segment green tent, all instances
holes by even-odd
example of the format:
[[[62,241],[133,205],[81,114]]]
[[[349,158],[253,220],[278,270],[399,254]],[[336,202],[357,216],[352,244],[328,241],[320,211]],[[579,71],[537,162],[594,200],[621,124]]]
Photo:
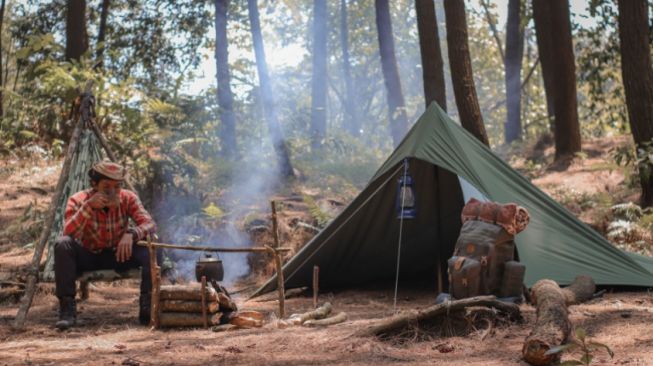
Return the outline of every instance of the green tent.
[[[618,249],[514,170],[488,148],[448,117],[434,102],[419,119],[400,144],[359,195],[325,228],[299,251],[283,268],[286,287],[310,286],[314,264],[320,266],[320,288],[343,288],[376,281],[393,280],[395,276],[400,228],[402,232],[400,259],[400,280],[429,279],[435,282],[438,264],[445,269],[461,226],[460,212],[467,199],[474,197],[503,203],[514,202],[528,209],[532,220],[526,230],[516,236],[518,259],[526,265],[526,285],[531,286],[539,279],[550,278],[562,285],[570,283],[577,275],[586,274],[602,285],[653,286],[653,258],[628,253]],[[408,170],[413,179],[416,198],[416,218],[403,220],[403,227],[397,217],[396,202],[398,179],[403,175],[404,161],[408,162]],[[273,290],[276,286],[276,278],[271,278],[258,290],[257,294]]]

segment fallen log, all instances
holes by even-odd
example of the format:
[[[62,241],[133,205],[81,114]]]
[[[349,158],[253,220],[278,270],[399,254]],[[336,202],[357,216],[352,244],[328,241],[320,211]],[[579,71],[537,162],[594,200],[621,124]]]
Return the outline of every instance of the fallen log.
[[[596,290],[596,285],[593,279],[589,276],[585,275],[581,275],[576,277],[573,283],[566,287],[561,290],[565,298],[565,302],[567,306],[582,303],[592,299]]]
[[[160,310],[164,312],[174,312],[197,313],[202,313],[202,306],[201,302],[197,301],[183,300],[162,300],[160,303]],[[218,302],[213,301],[207,303],[207,312],[211,313],[215,313],[220,310],[220,306]]]
[[[558,286],[556,282],[547,279],[538,281],[530,291],[534,306],[537,306],[537,319],[532,331],[527,337],[522,348],[522,353],[525,361],[532,365],[547,365],[559,361],[560,353],[550,354],[545,354],[549,349],[561,345],[567,341],[573,325],[569,319],[567,306],[592,299],[595,289],[594,281],[588,276],[578,276],[571,285],[563,289]]]
[[[307,320],[301,325],[310,327],[323,326],[327,326],[336,324],[341,323],[347,320],[347,314],[344,312],[340,312],[340,313],[332,317],[321,319]]]
[[[511,303],[507,303],[497,300],[495,296],[480,296],[451,301],[446,301],[440,304],[434,305],[422,310],[399,314],[388,319],[384,319],[356,332],[354,335],[362,337],[371,336],[379,336],[422,321],[455,312],[464,311],[467,307],[478,306],[492,307],[501,312],[505,313],[512,319],[517,320],[521,319],[521,315],[519,307],[515,304]]]
[[[200,327],[204,325],[204,320],[201,313],[188,313],[166,312],[160,313],[159,325],[162,327]],[[208,325],[219,325],[222,313],[216,313],[214,314],[210,314],[207,318]]]
[[[291,325],[300,325],[309,320],[314,320],[326,318],[330,314],[332,310],[332,306],[328,301],[326,303],[314,310],[305,313],[299,314],[295,314],[291,315],[287,322]]]
[[[201,301],[201,287],[197,284],[193,284],[191,285],[167,285],[161,286],[159,296],[160,300],[182,300]],[[218,301],[218,297],[216,292],[212,287],[207,287],[205,291],[206,299],[208,301]]]

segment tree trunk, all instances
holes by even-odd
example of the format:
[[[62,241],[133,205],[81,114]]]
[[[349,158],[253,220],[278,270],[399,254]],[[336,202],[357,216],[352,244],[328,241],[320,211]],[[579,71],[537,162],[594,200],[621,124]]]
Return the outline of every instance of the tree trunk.
[[[160,327],[199,327],[204,325],[204,320],[202,314],[192,313],[168,312],[162,312],[160,315]],[[218,325],[222,316],[222,313],[215,313],[207,315],[208,325]]]
[[[311,114],[311,144],[313,149],[318,149],[322,146],[324,138],[326,137],[326,123],[327,83],[327,4],[326,0],[314,0],[313,23],[313,49],[312,91]]]
[[[622,75],[631,130],[636,144],[648,154],[652,147],[643,145],[651,142],[653,135],[653,72],[650,53],[647,0],[619,0],[618,4],[619,14],[618,18],[620,43],[622,62]],[[640,168],[640,183],[642,188],[641,203],[643,207],[653,206],[653,170],[650,163],[645,163],[647,169]]]
[[[3,55],[2,48],[2,32],[4,20],[5,6],[5,0],[2,0],[0,7],[0,120],[4,116],[3,101],[4,103],[3,93],[3,89],[7,79],[2,77],[2,59]]]
[[[98,62],[103,62],[103,56],[106,45],[104,44],[106,35],[107,20],[109,11],[110,4],[110,0],[103,0],[101,10],[100,23],[98,33],[97,45],[96,54],[96,58]]]
[[[547,94],[547,99],[552,98],[554,114],[555,160],[560,161],[569,158],[581,150],[580,129],[577,110],[575,66],[571,33],[571,28],[569,10],[569,4],[567,0],[533,0],[533,10],[538,40],[538,44],[545,82],[545,88],[553,92]],[[551,86],[546,88],[547,78]]]
[[[257,0],[247,0],[248,6],[248,12],[255,53],[256,62],[263,105],[263,109],[265,114],[279,166],[279,170],[282,177],[287,178],[293,178],[294,174],[289,155],[289,150],[279,124],[271,87],[260,24]]]
[[[65,57],[67,61],[74,60],[79,61],[84,52],[86,52],[88,48],[88,37],[86,27],[86,0],[68,0],[67,4],[66,27],[66,42]]]
[[[507,115],[507,119],[504,128],[504,141],[508,144],[515,140],[521,139],[522,132],[521,121],[521,62],[523,55],[524,34],[521,25],[520,12],[521,0],[509,0],[508,5],[508,12],[506,36],[506,47],[504,69],[505,67],[505,75]]]
[[[230,84],[230,72],[228,58],[227,16],[229,0],[215,0],[215,28],[216,36],[215,55],[217,75],[217,93],[221,125],[221,134],[220,138],[222,145],[222,152],[226,158],[234,158],[237,154],[237,146],[235,126],[235,117],[233,109],[233,96]]]
[[[470,55],[469,51],[467,30],[465,8],[464,2],[460,0],[444,0],[446,23],[449,60],[453,83],[453,87],[457,106],[462,126],[484,144],[489,146],[489,142],[479,105],[474,82]]]
[[[391,20],[388,0],[375,0],[376,21],[379,44],[381,62],[387,94],[388,109],[391,134],[393,139],[394,146],[397,146],[404,136],[407,130],[407,121],[404,98],[401,85],[395,54]]]
[[[440,45],[435,7],[433,0],[415,0],[415,4],[420,45],[422,65],[424,94],[426,107],[435,101],[442,109],[446,111],[446,92],[443,65],[443,60]]]
[[[346,90],[345,109],[346,111],[345,126],[352,136],[359,136],[361,125],[358,115],[358,111],[351,73],[351,68],[349,50],[349,38],[348,25],[347,4],[347,0],[341,0],[340,13],[340,36],[342,52],[342,67]]]

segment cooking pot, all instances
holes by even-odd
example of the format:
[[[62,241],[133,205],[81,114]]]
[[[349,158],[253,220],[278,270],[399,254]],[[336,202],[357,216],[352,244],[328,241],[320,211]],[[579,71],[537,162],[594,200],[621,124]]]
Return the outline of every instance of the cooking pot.
[[[200,282],[202,277],[205,276],[207,281],[222,281],[224,276],[224,270],[222,260],[217,257],[212,257],[211,254],[205,254],[204,257],[199,258],[196,263],[195,272],[197,281]]]

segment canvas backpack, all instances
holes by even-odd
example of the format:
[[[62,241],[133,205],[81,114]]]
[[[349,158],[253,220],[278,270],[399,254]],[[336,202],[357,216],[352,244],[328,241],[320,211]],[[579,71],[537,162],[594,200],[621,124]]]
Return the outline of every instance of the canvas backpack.
[[[470,217],[469,209],[463,211],[463,224],[455,246],[453,255],[448,261],[448,268],[450,288],[449,294],[455,299],[491,294],[501,297],[521,296],[522,286],[525,270],[525,266],[515,260],[515,250],[514,235],[507,231],[504,225],[496,224],[496,219],[503,206],[495,203],[481,203],[475,200],[467,203],[466,208],[471,205],[477,213],[477,217]],[[493,214],[480,217],[481,213],[493,210]]]

